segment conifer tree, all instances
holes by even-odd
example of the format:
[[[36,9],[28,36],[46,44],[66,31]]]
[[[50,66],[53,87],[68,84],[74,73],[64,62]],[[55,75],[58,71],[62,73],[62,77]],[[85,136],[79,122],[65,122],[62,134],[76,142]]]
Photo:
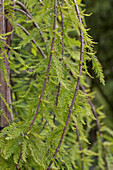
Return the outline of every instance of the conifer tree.
[[[2,12],[2,17],[4,16],[13,29],[13,37],[11,45],[6,41],[12,33],[11,31],[0,35],[1,39],[0,44],[2,51],[0,58],[1,63],[3,63],[4,75],[7,85],[8,85],[9,80],[7,68],[4,63],[4,55],[10,64],[11,80],[11,96],[12,100],[11,104],[14,118],[11,123],[9,118],[5,113],[2,107],[3,113],[1,112],[5,117],[9,124],[8,126],[3,128],[0,133],[0,169],[34,169],[38,170],[47,169],[79,169],[86,170],[93,166],[94,168],[109,169],[113,167],[111,157],[112,159],[112,149],[111,151],[112,141],[111,136],[113,135],[112,131],[102,123],[105,117],[104,113],[102,113],[101,108],[95,109],[91,101],[95,94],[90,93],[88,81],[91,76],[88,71],[87,62],[92,62],[93,67],[92,67],[103,86],[105,83],[101,65],[93,49],[94,43],[92,38],[88,33],[85,22],[85,11],[82,2],[79,0],[49,0],[38,1],[36,0],[24,0],[20,1],[16,1],[14,6],[12,1],[5,1],[1,7],[9,10],[4,14]],[[0,96],[8,110],[10,110],[10,106],[1,91]],[[93,129],[95,133],[93,140],[90,134]],[[8,51],[10,48],[10,59]],[[3,48],[7,47],[5,51]],[[4,42],[4,37],[6,38]]]

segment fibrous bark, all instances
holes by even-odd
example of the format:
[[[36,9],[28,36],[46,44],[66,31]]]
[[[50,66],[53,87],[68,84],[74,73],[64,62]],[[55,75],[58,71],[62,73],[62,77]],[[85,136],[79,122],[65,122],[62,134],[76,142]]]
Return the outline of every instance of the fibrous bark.
[[[0,97],[0,106],[2,111],[1,118],[1,127],[3,128],[7,126],[8,125],[8,121],[6,120],[5,115],[9,120],[10,123],[13,119],[13,115],[11,111],[9,111],[5,103],[2,98],[5,98],[4,99],[7,103],[8,104],[10,109],[11,109],[11,97],[10,80],[10,68],[8,59],[10,58],[10,52],[8,48],[8,51],[6,47],[5,48],[5,43],[7,43],[10,47],[11,43],[11,35],[6,39],[8,40],[5,40],[1,39],[3,43],[1,43],[2,48],[0,48],[0,54],[1,54],[5,51],[7,50],[7,57],[4,55],[2,55],[3,60],[0,63],[0,82],[1,86],[0,87],[0,92],[2,97],[1,99]],[[4,0],[0,0],[0,34],[4,34],[11,31],[12,29],[11,25],[8,20],[9,19],[5,19],[4,14],[5,14],[4,7],[3,2],[4,4]],[[3,67],[2,66],[4,65],[7,72],[7,75],[6,74],[4,75]],[[6,78],[8,80],[8,82],[6,82]],[[8,77],[7,78],[4,77],[6,76]],[[2,50],[3,48],[4,50]]]

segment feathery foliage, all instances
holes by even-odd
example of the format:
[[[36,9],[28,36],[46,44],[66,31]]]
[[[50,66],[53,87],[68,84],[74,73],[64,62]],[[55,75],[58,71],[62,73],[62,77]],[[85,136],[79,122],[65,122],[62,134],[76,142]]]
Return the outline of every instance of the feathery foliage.
[[[69,0],[47,1],[26,0],[17,2],[15,2],[15,13],[11,14],[12,18],[7,16],[14,29],[13,34],[12,47],[8,47],[11,53],[9,63],[10,63],[11,75],[12,107],[13,107],[14,121],[7,127],[2,130],[0,134],[0,169],[34,169],[39,170],[52,168],[53,169],[79,169],[86,170],[90,167],[105,169],[108,168],[113,168],[112,157],[113,152],[112,148],[113,142],[112,138],[113,134],[103,123],[104,115],[100,110],[97,110],[97,118],[93,113],[92,105],[89,102],[93,97],[91,93],[86,94],[78,85],[78,81],[84,86],[89,88],[87,81],[87,75],[89,75],[87,65],[88,61],[92,60],[93,68],[100,80],[100,82],[104,84],[104,78],[101,66],[93,51],[93,47],[94,43],[92,39],[88,34],[88,29],[86,28],[84,16],[86,15],[81,0]],[[69,120],[66,126],[66,122],[74,94],[77,87],[78,89],[76,99],[73,105]],[[7,75],[7,71],[4,65],[2,53],[0,57],[1,64],[0,64],[4,71],[4,75]],[[58,146],[64,127],[67,127],[59,148]],[[80,57],[82,44],[83,46],[83,65]],[[94,140],[92,141],[90,134],[94,129],[95,133]],[[4,49],[5,42],[0,39],[0,47]],[[13,2],[9,1],[8,4],[4,3],[5,9]],[[98,121],[100,129],[96,128],[96,122]],[[55,156],[54,155],[57,148],[59,150]],[[7,35],[1,35],[1,37],[7,37]],[[51,60],[50,67],[47,65]],[[56,16],[55,10],[57,10],[57,19]],[[101,130],[101,135],[97,132]],[[53,5],[56,1],[57,6]],[[82,71],[80,67],[82,64]],[[5,51],[2,52],[6,55]],[[5,104],[7,104],[4,99]]]

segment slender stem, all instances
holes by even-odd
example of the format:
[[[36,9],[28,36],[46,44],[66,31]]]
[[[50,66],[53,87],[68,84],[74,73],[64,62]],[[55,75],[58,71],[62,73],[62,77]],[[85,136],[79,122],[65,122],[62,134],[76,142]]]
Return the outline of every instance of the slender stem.
[[[46,120],[43,126],[43,127],[40,132],[41,133],[43,129],[45,129],[47,122],[47,120]],[[52,114],[52,112],[50,112],[50,117]]]
[[[58,90],[56,98],[56,107],[58,104],[58,99],[60,92],[61,87],[61,83],[59,83],[58,88]]]
[[[16,8],[15,9],[15,10],[20,12],[24,14],[31,20],[32,20],[32,16],[25,6],[20,2],[17,2],[17,5],[21,6],[23,10]],[[40,29],[39,25],[35,22],[33,21],[34,26],[38,29]],[[45,39],[43,37],[42,31],[39,31],[40,34],[42,38],[42,41],[45,42]]]
[[[65,127],[64,127],[62,135],[57,148],[56,149],[55,154],[54,152],[53,158],[50,163],[47,169],[48,170],[50,169],[54,159],[55,159],[57,154],[59,150],[61,145],[64,138],[68,123],[69,123],[69,121],[72,111],[75,100],[79,89],[80,81],[80,77],[82,72],[82,68],[83,56],[83,33],[81,28],[79,28],[80,30],[81,46],[80,58],[79,73],[80,71],[79,75],[79,78],[78,78],[76,87],[74,96],[72,100],[71,106],[70,106],[68,115],[65,125]],[[73,0],[74,4],[75,4],[75,8],[78,16],[79,21],[82,25],[82,22],[79,11],[78,7],[75,3],[75,0]]]
[[[47,58],[46,57],[44,53],[41,48],[42,47],[37,46],[37,44],[35,40],[32,40],[33,44],[34,43],[41,54],[43,58]],[[27,35],[29,36],[30,35],[28,31],[21,25],[19,24],[16,25],[21,28],[26,34]]]
[[[20,160],[22,156],[22,150],[21,150],[18,161],[16,165],[16,169],[19,170],[19,167],[18,167]]]
[[[32,19],[31,15],[30,15],[25,11],[21,9],[17,8],[16,8],[13,10],[18,11],[24,14],[30,19]],[[39,29],[39,26],[38,27]]]
[[[59,83],[58,88],[58,90],[56,98],[56,107],[58,104],[58,99],[60,92],[61,87],[61,83]],[[55,125],[55,120],[56,116],[54,113],[53,122]],[[53,127],[52,130],[53,132]]]
[[[29,12],[23,3],[19,1],[17,1],[16,4],[17,5],[21,7],[25,12],[31,16],[30,12]]]
[[[15,9],[15,10],[20,12],[24,14],[31,20],[32,20],[32,15],[31,14],[26,12],[26,11],[16,8]],[[37,23],[33,21],[34,24],[37,28],[38,30],[40,28]],[[41,32],[41,34],[42,34],[42,33]]]
[[[99,123],[98,116],[95,109],[93,104],[89,98],[87,97],[89,96],[86,96],[89,104],[91,108],[93,114],[96,119],[96,122],[99,134],[100,135],[102,144],[103,152],[104,159],[105,165],[106,170],[108,170],[108,167],[106,159],[105,148],[103,143],[103,139],[101,131],[101,127]],[[87,92],[86,94],[85,89],[83,85],[80,85],[81,88],[86,95],[87,95]]]

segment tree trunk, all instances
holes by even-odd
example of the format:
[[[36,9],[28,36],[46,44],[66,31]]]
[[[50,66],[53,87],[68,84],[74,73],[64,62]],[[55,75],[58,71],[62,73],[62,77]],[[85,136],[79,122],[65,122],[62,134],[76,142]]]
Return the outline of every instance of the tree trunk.
[[[0,83],[1,85],[0,92],[2,96],[5,100],[9,106],[10,110],[11,108],[11,90],[9,84],[10,86],[10,68],[9,63],[5,55],[1,56],[3,57],[3,63],[1,61],[0,66]],[[2,5],[4,2],[4,0],[0,0],[0,34],[4,34],[8,32],[12,29],[10,24],[8,20],[6,19],[5,21],[4,12],[5,14],[4,10],[4,6]],[[6,116],[9,120],[10,123],[13,119],[13,115],[12,112],[8,110],[4,102],[1,97],[0,101],[0,105],[2,110],[1,119],[1,128],[3,128],[7,126],[9,124],[6,118],[5,118]],[[2,64],[4,64],[5,68],[7,71],[7,78],[8,82],[7,83],[5,77],[4,72],[2,66]],[[8,43],[6,44],[11,45],[11,36],[10,36],[6,39],[8,40],[4,43]],[[7,57],[10,58],[10,52],[11,51],[7,50]],[[0,50],[0,55],[3,52],[1,48]],[[6,50],[5,45],[3,45],[4,50]]]

